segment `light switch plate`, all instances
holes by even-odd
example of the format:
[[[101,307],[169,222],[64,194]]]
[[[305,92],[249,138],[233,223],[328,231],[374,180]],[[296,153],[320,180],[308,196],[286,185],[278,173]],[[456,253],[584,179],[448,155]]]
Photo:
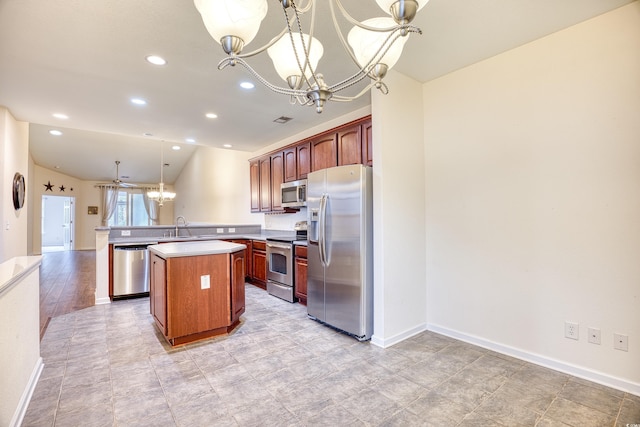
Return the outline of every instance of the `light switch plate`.
[[[217,227],[216,232],[220,234],[223,233],[224,233],[224,228],[218,228]]]
[[[210,276],[208,275],[204,275],[202,276],[201,277],[201,289],[209,289],[210,287]]]
[[[236,229],[234,228],[228,228],[228,232],[231,233],[235,233]]]
[[[130,236],[131,234],[131,230],[121,230],[121,236]]]

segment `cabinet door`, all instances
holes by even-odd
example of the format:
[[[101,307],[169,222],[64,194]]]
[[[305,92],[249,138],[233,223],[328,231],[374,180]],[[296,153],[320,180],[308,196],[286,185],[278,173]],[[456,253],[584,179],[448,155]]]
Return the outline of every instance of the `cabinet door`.
[[[338,165],[345,165],[362,164],[362,149],[361,126],[357,125],[339,132],[338,133]]]
[[[251,262],[252,254],[252,241],[247,239],[232,239],[227,241],[229,241],[233,243],[244,244],[246,248],[244,260],[244,265],[245,277],[251,278],[252,274]]]
[[[363,164],[368,166],[372,166],[373,162],[372,139],[372,123],[370,119],[366,122],[362,124],[362,140],[363,160]]]
[[[265,287],[267,278],[266,253],[266,247],[265,242],[257,241],[253,241],[252,266],[253,270],[252,281],[256,284]]]
[[[325,135],[311,141],[310,145],[311,149],[311,153],[312,171],[315,171],[335,166],[337,166],[337,133],[330,133],[332,134]]]
[[[231,254],[231,317],[231,323],[236,322],[245,311],[245,265],[246,251],[242,250]]]
[[[307,296],[307,259],[305,258],[295,257],[295,284],[296,288],[295,291],[296,297],[300,299],[302,303],[306,304]]]
[[[298,179],[306,179],[308,174],[311,170],[311,156],[310,143],[308,142],[296,146],[297,168],[297,175]]]
[[[166,325],[167,315],[166,280],[166,261],[155,254],[152,254],[150,258],[151,267],[150,270],[150,306],[151,312],[160,330],[166,335],[167,333]]]
[[[260,212],[260,166],[259,161],[251,161],[250,164],[250,188],[251,208],[251,212]]]
[[[297,152],[296,147],[292,147],[284,150],[284,182],[289,182],[294,181],[298,179],[297,168]]]
[[[271,170],[270,157],[268,156],[260,159],[259,160],[260,182],[259,186],[260,190],[260,212],[267,212],[271,211]]]
[[[271,163],[271,211],[281,211],[283,210],[281,198],[281,185],[284,181],[284,156],[282,152],[274,154],[270,156]]]

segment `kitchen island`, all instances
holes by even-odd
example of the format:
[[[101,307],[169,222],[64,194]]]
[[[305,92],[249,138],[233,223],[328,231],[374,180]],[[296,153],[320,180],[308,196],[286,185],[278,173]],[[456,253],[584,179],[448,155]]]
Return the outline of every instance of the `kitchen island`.
[[[157,327],[171,345],[175,346],[228,333],[238,326],[245,308],[244,277],[245,245],[217,240],[212,241],[176,242],[149,246],[150,280],[150,309]]]

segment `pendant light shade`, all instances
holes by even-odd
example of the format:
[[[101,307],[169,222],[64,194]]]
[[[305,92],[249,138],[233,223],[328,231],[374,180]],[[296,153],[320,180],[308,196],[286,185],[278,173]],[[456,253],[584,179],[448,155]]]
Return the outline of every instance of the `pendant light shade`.
[[[271,59],[278,74],[283,80],[288,81],[291,76],[302,76],[300,68],[305,66],[305,58],[303,53],[307,51],[309,55],[309,62],[304,70],[304,75],[309,79],[315,71],[318,63],[324,52],[323,46],[315,37],[311,39],[311,43],[309,46],[309,34],[295,32],[291,34],[285,34],[272,46],[268,48],[267,52]],[[297,51],[300,63],[296,58]],[[291,40],[293,37],[293,45]]]
[[[396,64],[402,53],[403,47],[407,37],[399,37],[394,42],[394,36],[389,41],[389,33],[366,30],[355,25],[348,35],[347,40],[353,51],[360,66],[363,67],[376,56],[378,52],[383,52],[389,48],[381,59],[374,60],[372,64],[380,63],[386,65],[387,69],[391,69]],[[393,19],[388,17],[380,17],[363,21],[363,25],[376,28],[391,28],[396,25]]]
[[[227,36],[235,36],[242,40],[244,45],[248,44],[254,39],[267,12],[267,0],[194,0],[195,6],[201,15],[206,28],[213,39],[220,43],[223,38]]]

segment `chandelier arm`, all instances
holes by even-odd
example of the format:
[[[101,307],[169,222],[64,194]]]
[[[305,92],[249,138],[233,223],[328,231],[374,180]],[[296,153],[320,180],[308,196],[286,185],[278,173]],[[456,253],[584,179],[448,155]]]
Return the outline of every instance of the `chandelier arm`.
[[[312,41],[315,21],[315,1],[311,1],[307,6],[307,11],[310,4],[312,10],[311,23],[309,34],[309,45],[308,48],[304,41],[303,32],[298,9],[293,0],[291,3],[294,13],[300,36],[302,48],[303,48],[305,58],[304,67],[301,64],[298,52],[295,45],[291,28],[291,22],[287,19],[289,34],[297,64],[301,73],[301,77],[298,81],[294,89],[301,90],[303,81],[307,83],[307,87],[311,87],[312,85],[307,77],[305,70],[307,68],[312,69],[309,65],[309,56],[308,52],[310,49]],[[317,81],[315,70],[311,70],[313,78]],[[284,11],[286,17],[287,15],[286,8]]]
[[[349,55],[354,63],[359,67],[356,57],[344,38],[336,17],[334,5],[334,0],[330,0],[329,3],[331,13],[331,17],[334,25],[335,30],[344,49]],[[344,9],[341,4],[339,0],[335,0],[344,16],[348,16],[352,19]]]

